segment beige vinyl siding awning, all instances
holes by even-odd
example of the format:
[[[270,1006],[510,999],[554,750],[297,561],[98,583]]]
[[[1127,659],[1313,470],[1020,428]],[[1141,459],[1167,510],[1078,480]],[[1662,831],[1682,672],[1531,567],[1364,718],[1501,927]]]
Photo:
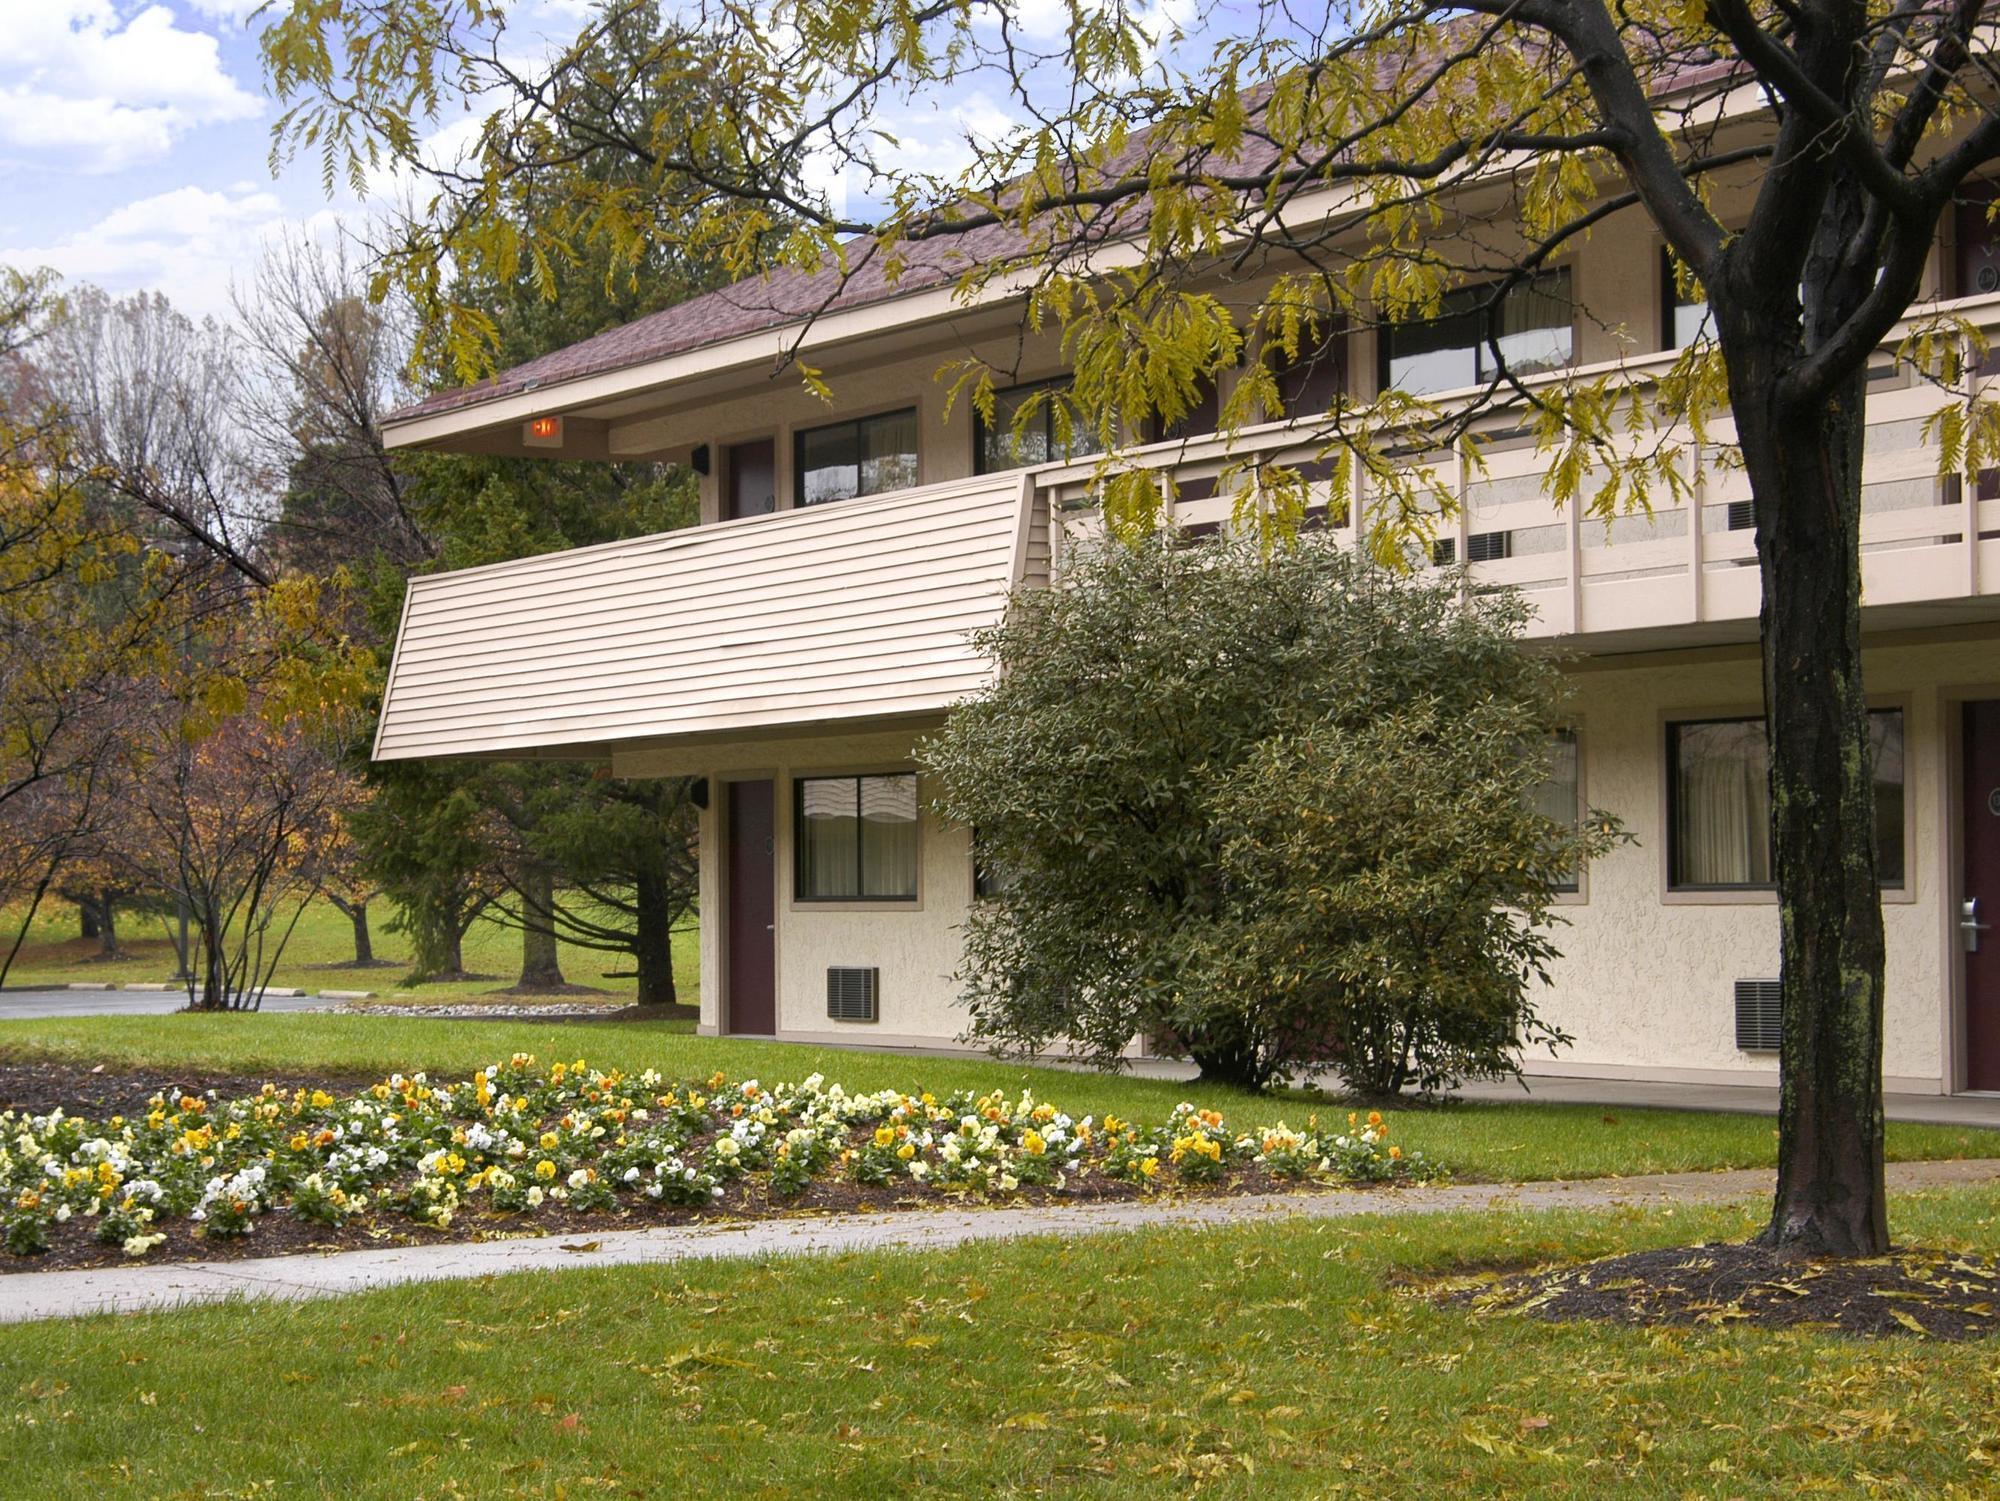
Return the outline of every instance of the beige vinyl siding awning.
[[[412,580],[384,697],[375,758],[604,756],[612,746],[930,714],[987,685],[992,666],[969,642],[971,631],[998,623],[1013,586],[1044,568],[1046,518],[1036,524],[1033,488],[1017,473],[955,482]]]

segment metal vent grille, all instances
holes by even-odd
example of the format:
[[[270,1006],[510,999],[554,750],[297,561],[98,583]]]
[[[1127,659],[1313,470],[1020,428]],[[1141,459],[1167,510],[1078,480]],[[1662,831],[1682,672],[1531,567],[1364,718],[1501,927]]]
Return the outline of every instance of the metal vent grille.
[[[1511,530],[1498,530],[1484,533],[1473,533],[1468,537],[1467,550],[1468,562],[1475,563],[1503,560],[1511,556]]]
[[[879,968],[830,967],[827,971],[827,1012],[829,1019],[847,1022],[875,1022],[878,1018]]]
[[[1745,1051],[1779,1051],[1781,1039],[1781,983],[1775,979],[1738,979],[1734,985],[1736,1048]]]
[[[1731,531],[1754,530],[1756,522],[1755,500],[1744,500],[1727,503],[1727,529]]]

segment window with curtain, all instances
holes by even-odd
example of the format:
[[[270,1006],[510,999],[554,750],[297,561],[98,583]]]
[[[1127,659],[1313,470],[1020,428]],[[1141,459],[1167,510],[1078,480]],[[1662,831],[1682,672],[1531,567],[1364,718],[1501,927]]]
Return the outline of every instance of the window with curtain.
[[[1669,888],[1693,890],[1771,889],[1774,885],[1771,845],[1768,742],[1762,717],[1676,723],[1668,725],[1669,799]],[[1905,882],[1904,816],[1904,728],[1901,710],[1871,710],[1869,720],[1876,808],[1876,849],[1880,885],[1899,890]]]
[[[1018,386],[994,392],[994,417],[989,424],[983,415],[976,415],[975,458],[977,473],[993,473],[1097,454],[1103,449],[1095,434],[1082,424],[1069,424],[1066,436],[1058,397],[1069,389],[1070,380],[1061,378]],[[1036,403],[1023,424],[1020,414],[1032,403]]]
[[[1704,295],[1698,288],[1684,291],[1676,275],[1674,259],[1663,246],[1661,253],[1662,317],[1663,347],[1670,349],[1685,349],[1702,334],[1708,322],[1708,309]]]
[[[1273,376],[1279,392],[1281,411],[1272,415],[1294,420],[1325,416],[1346,389],[1347,348],[1344,325],[1337,323],[1327,330],[1302,329],[1297,357],[1287,359],[1282,348],[1272,347]]]
[[[1574,335],[1574,315],[1567,267],[1538,274],[1509,288],[1494,311],[1492,286],[1459,289],[1444,296],[1438,317],[1388,325],[1378,335],[1380,387],[1418,395],[1477,385],[1492,379],[1498,369],[1487,336],[1489,319],[1497,317],[1494,340],[1510,371],[1522,376],[1560,368],[1572,362]]]
[[[1144,442],[1181,441],[1212,434],[1219,424],[1219,389],[1213,377],[1198,377],[1189,408],[1178,418],[1168,423],[1160,412],[1150,413],[1141,426],[1141,435]]]
[[[918,476],[917,412],[914,408],[805,430],[795,435],[795,499],[800,507],[843,500],[915,486]]]
[[[910,772],[881,775],[800,778],[795,784],[795,893],[798,900],[912,900],[917,893],[918,807],[916,774]]]
[[[1577,736],[1574,730],[1562,730],[1550,736],[1547,750],[1548,762],[1547,774],[1536,790],[1533,801],[1536,811],[1568,830],[1575,830],[1580,817],[1579,757]],[[1573,894],[1580,890],[1580,872],[1574,870],[1553,884],[1554,891]]]

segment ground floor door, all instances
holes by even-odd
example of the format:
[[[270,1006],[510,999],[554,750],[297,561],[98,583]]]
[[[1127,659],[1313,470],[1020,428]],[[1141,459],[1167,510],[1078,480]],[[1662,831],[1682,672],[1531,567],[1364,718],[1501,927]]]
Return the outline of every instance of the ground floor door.
[[[769,780],[724,783],[725,934],[723,1027],[728,1033],[769,1036],[775,1032],[775,931],[774,783]]]
[[[1964,954],[1966,1084],[1972,1090],[2000,1091],[2000,701],[1982,701],[1964,705],[1962,872],[1958,932]]]

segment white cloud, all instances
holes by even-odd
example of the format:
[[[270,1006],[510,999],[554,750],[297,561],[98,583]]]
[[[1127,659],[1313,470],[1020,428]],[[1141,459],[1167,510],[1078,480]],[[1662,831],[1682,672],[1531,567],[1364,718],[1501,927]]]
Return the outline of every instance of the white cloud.
[[[250,17],[266,0],[184,0],[197,13],[228,22],[240,23]]]
[[[98,173],[116,171],[165,156],[179,138],[198,126],[253,119],[263,111],[261,101],[232,78],[223,64],[216,36],[183,28],[167,7],[153,3],[126,17],[108,0],[36,0],[9,8],[7,46],[0,54],[0,159]]]
[[[264,188],[221,192],[185,187],[127,203],[84,229],[47,245],[0,248],[0,262],[22,267],[54,266],[69,280],[92,282],[118,294],[149,288],[161,291],[181,310],[196,316],[228,313],[231,276],[240,279],[253,262],[260,244],[288,223],[278,196]],[[315,217],[330,222],[332,214]]]

